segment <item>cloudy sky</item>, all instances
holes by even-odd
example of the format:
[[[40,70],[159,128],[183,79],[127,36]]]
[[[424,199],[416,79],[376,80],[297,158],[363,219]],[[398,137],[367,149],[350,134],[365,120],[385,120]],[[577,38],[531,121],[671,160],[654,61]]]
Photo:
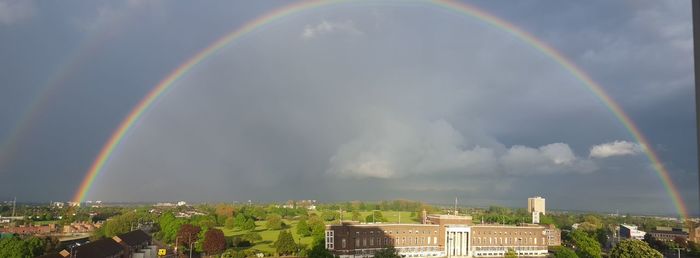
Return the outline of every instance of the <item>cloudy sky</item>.
[[[275,201],[291,199],[346,200],[416,199],[434,203],[449,203],[457,196],[464,205],[525,207],[527,196],[540,195],[547,198],[547,208],[615,212],[675,214],[676,210],[643,148],[596,95],[557,62],[510,33],[473,18],[426,2],[388,2],[340,3],[295,13],[270,23],[234,41],[186,73],[144,115],[128,133],[95,182],[88,198],[109,201]],[[97,154],[124,117],[163,78],[183,62],[229,32],[266,13],[291,3],[284,1],[222,1],[203,4],[186,1],[123,1],[45,2],[0,0],[0,198],[27,201],[67,200],[72,197]],[[692,29],[689,1],[543,1],[509,2],[476,1],[468,3],[512,23],[556,49],[596,80],[636,123],[666,167],[692,214],[698,211],[698,183],[693,91]]]

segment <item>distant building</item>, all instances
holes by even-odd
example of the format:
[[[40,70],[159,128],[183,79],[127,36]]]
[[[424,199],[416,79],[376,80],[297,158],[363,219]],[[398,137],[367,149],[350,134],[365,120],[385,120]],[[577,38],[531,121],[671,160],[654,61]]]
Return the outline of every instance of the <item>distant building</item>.
[[[540,212],[536,211],[533,211],[532,214],[532,223],[535,224],[539,224],[540,222]]]
[[[71,207],[80,207],[81,205],[81,203],[79,202],[68,202],[68,206]]]
[[[651,235],[651,236],[659,240],[667,242],[671,242],[675,240],[676,238],[680,238],[686,241],[688,240],[689,233],[684,230],[685,229],[679,228],[662,227],[658,227],[653,231],[647,233]]]
[[[74,222],[69,225],[64,225],[63,228],[63,233],[88,233],[92,232],[96,229],[100,228],[102,225],[102,223],[84,222]]]
[[[4,227],[0,228],[0,233],[6,233],[24,235],[44,235],[52,233],[58,232],[58,228],[56,224],[49,224],[47,225],[31,225],[27,226],[23,225],[11,227]]]
[[[52,202],[51,204],[53,207],[62,208],[64,207],[65,203],[61,202]]]
[[[531,213],[534,212],[538,212],[542,214],[542,215],[546,215],[545,208],[545,199],[539,196],[534,196],[536,197],[532,197],[528,198],[528,201],[527,212]]]
[[[621,224],[619,227],[619,234],[620,238],[629,239],[643,240],[646,233],[646,232],[640,230],[639,231],[637,226],[633,225]]]
[[[289,208],[291,209],[296,208],[304,208],[310,210],[315,210],[316,208],[316,200],[289,200],[281,207],[285,208]]]
[[[178,201],[177,204],[177,206],[184,206],[188,204],[184,201]]]
[[[547,245],[550,246],[560,246],[561,244],[561,231],[558,229],[553,225],[547,225],[545,229],[545,233],[544,233],[547,237]]]
[[[380,223],[362,224],[355,222],[349,222],[336,225],[330,225],[326,227],[325,240],[326,248],[335,254],[343,258],[356,257],[372,257],[375,251],[380,250],[389,246],[394,246],[402,257],[503,257],[508,249],[514,249],[519,256],[536,257],[547,257],[549,245],[560,245],[560,232],[552,226],[548,227],[530,224],[517,226],[511,225],[473,225],[471,216],[443,215],[427,215],[423,213],[422,224],[384,224]]]

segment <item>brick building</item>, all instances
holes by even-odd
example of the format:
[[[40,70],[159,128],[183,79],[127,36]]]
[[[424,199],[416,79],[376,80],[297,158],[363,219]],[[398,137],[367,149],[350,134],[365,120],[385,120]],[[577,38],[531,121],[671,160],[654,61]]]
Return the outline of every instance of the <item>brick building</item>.
[[[101,227],[103,223],[83,222],[74,222],[69,225],[64,225],[63,228],[63,233],[87,233],[92,232],[96,229]]]
[[[470,216],[444,215],[428,215],[423,212],[422,224],[363,224],[355,222],[344,222],[340,224],[327,226],[325,242],[327,248],[340,257],[372,257],[375,251],[392,246],[404,257],[443,257],[447,256],[462,257],[502,257],[508,249],[513,249],[521,256],[546,256],[550,245],[560,245],[560,231],[552,226],[542,226],[533,224],[516,226],[488,224],[474,225]]]
[[[688,232],[686,232],[681,228],[667,228],[657,227],[657,229],[647,233],[649,234],[653,237],[659,240],[667,242],[671,242],[675,240],[677,238],[684,239],[682,240],[687,241],[689,236]]]
[[[47,225],[26,225],[28,226],[23,225],[11,227],[6,227],[0,228],[0,233],[6,233],[24,235],[44,235],[56,232],[58,231],[58,227],[54,224],[49,224]]]

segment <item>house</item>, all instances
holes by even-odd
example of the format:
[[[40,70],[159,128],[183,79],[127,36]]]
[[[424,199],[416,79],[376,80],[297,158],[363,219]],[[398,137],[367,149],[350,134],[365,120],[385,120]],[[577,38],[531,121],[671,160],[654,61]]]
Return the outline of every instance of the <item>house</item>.
[[[77,247],[72,250],[71,257],[80,258],[116,258],[129,257],[125,255],[125,249],[122,245],[109,238],[94,241]],[[68,249],[63,251],[69,251]]]
[[[152,237],[142,230],[137,230],[115,236],[111,239],[118,243],[124,247],[126,256],[131,258],[131,255],[143,249],[147,249],[151,243]]]

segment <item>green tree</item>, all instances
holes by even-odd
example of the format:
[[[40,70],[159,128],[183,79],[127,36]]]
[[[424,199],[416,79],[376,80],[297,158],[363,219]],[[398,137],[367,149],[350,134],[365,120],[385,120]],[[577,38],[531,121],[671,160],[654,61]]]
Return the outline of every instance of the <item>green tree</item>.
[[[611,258],[622,258],[645,257],[656,257],[660,258],[664,256],[659,252],[650,247],[646,242],[641,241],[637,240],[627,239],[628,240],[623,240],[619,243],[611,250],[610,255]]]
[[[16,237],[12,237],[10,238],[6,238],[0,239],[0,257],[16,258],[31,257],[41,256],[44,252],[46,243],[43,239],[36,237],[30,237],[23,239]]]
[[[248,241],[252,243],[258,241],[262,240],[262,236],[256,232],[251,232],[246,234],[241,237],[242,239]]]
[[[204,252],[208,255],[220,254],[222,252],[226,249],[226,240],[222,231],[214,228],[209,228],[211,229],[207,230],[204,236],[203,248]]]
[[[584,258],[601,258],[602,251],[599,243],[587,234],[582,231],[578,230],[574,230],[571,234],[571,239],[575,247],[576,253],[579,257]]]
[[[168,212],[160,216],[158,220],[158,224],[160,227],[159,238],[164,241],[168,243],[172,243],[175,241],[177,233],[180,228],[186,222],[182,219],[176,218],[172,212]]]
[[[338,219],[339,217],[339,212],[327,210],[322,212],[321,217],[326,221],[333,221]]]
[[[572,250],[566,247],[562,246],[559,246],[554,252],[554,258],[578,258],[578,255]]]
[[[298,247],[296,243],[295,243],[292,235],[289,231],[285,230],[284,230],[279,233],[277,241],[274,244],[277,254],[281,256],[286,255],[291,255],[295,253]]]
[[[389,247],[376,251],[374,255],[375,258],[401,258],[397,251],[393,246],[389,246]]]
[[[645,234],[643,241],[647,243],[648,245],[654,249],[661,251],[664,251],[668,249],[668,245],[663,241],[657,239],[650,234]]]
[[[355,211],[352,212],[352,220],[354,221],[358,221],[362,222],[362,220],[361,213],[355,210]]]
[[[325,226],[324,222],[319,219],[318,217],[313,216],[309,218],[309,226],[311,230],[311,235],[314,237],[318,237],[323,238],[324,236],[325,230]]]
[[[267,216],[267,222],[266,227],[269,229],[274,230],[278,230],[282,228],[283,226],[282,219],[280,215],[276,214],[271,214]]]
[[[311,249],[307,254],[307,257],[312,258],[334,258],[335,256],[328,250],[325,247],[324,239],[322,238],[318,238],[313,241]]]
[[[235,226],[235,219],[232,217],[227,217],[224,223],[224,227],[229,230],[234,228]]]
[[[247,219],[243,225],[242,228],[244,230],[254,230],[256,227],[255,223],[253,219]]]
[[[505,258],[517,258],[517,253],[512,248],[508,248],[507,252],[504,255]]]
[[[245,215],[241,212],[236,215],[234,219],[234,227],[243,228],[245,224],[247,219],[246,219]]]
[[[308,224],[306,219],[302,219],[298,222],[297,227],[297,234],[306,237],[311,235],[311,230]]]

